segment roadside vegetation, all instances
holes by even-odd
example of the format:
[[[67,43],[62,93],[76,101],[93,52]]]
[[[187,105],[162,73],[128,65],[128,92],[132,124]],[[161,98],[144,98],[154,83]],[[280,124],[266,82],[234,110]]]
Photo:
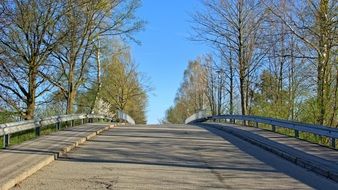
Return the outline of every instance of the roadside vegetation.
[[[27,120],[54,115],[78,113],[91,113],[112,115],[119,109],[129,114],[139,123],[146,123],[145,111],[147,103],[147,94],[150,89],[145,76],[139,72],[128,47],[128,43],[138,43],[133,35],[144,28],[145,22],[136,16],[135,12],[141,5],[140,0],[97,0],[93,1],[83,0],[33,0],[29,1],[23,0],[5,0],[0,2],[0,123],[23,120]],[[130,92],[125,89],[132,89]]]
[[[184,74],[182,84],[178,90],[173,104],[167,111],[163,122],[176,123],[183,123],[186,118],[201,110],[206,110],[210,115],[229,114],[256,115],[322,125],[337,128],[338,122],[338,59],[337,2],[333,0],[303,0],[297,1],[238,0],[234,1],[212,0],[204,0],[202,9],[192,15],[192,31],[191,40],[208,44],[214,51],[205,54],[189,62]]]
[[[189,62],[184,74],[182,83],[178,90],[173,104],[166,112],[163,123],[183,123],[187,117],[202,110],[206,111],[210,115],[232,114],[251,115],[256,115],[322,125],[334,128],[338,128],[338,59],[337,2],[333,0],[302,0],[298,1],[274,0],[270,1],[262,0],[238,0],[234,1],[212,0],[202,1],[203,9],[192,14],[192,31],[191,40],[208,44],[214,51],[205,54]],[[329,144],[329,139],[301,132],[300,138],[309,141],[325,145]],[[290,136],[294,135],[292,130],[277,128],[277,132]],[[271,130],[271,126],[260,125],[262,129]]]

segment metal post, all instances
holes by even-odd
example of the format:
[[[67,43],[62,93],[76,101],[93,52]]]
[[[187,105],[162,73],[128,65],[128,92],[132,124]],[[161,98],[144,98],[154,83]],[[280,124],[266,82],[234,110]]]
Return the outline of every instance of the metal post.
[[[275,132],[276,132],[276,128],[275,125],[270,126],[272,127],[272,131]],[[298,138],[298,137],[297,136],[297,138]]]
[[[255,124],[256,129],[257,128],[259,127],[259,123],[257,121]]]
[[[236,122],[236,120],[234,118],[232,122],[233,122],[234,125]]]
[[[81,125],[85,124],[84,123],[84,119],[81,119]]]
[[[72,128],[75,124],[75,120],[71,120],[71,126]]]
[[[336,147],[336,139],[334,138],[330,138],[330,146],[335,149]]]
[[[40,127],[36,127],[35,130],[35,134],[36,136],[40,136],[41,127],[40,129]]]
[[[9,146],[10,142],[10,134],[5,134],[3,137],[3,148],[5,148]]]
[[[60,122],[57,122],[56,125],[56,130],[60,130]]]
[[[295,135],[295,138],[299,138],[299,131],[295,129],[294,131]]]

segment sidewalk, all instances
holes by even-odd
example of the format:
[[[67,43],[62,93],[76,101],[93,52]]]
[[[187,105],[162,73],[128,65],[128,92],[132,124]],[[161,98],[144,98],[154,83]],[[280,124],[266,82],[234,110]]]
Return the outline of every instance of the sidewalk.
[[[258,128],[241,126],[232,124],[224,124],[218,123],[208,122],[206,123],[196,124],[206,128],[213,127],[232,134],[242,139],[258,146],[264,149],[280,156],[298,165],[314,172],[318,174],[326,177],[338,182],[338,151],[325,147],[305,141],[283,135]]]
[[[22,144],[10,147],[7,149],[0,150],[0,190],[9,189],[27,177],[31,175],[57,158],[80,144],[93,137],[97,134],[109,128],[113,127],[115,126],[107,123],[103,124],[88,123],[84,125],[69,128],[44,136],[42,136],[36,139],[22,143]]]

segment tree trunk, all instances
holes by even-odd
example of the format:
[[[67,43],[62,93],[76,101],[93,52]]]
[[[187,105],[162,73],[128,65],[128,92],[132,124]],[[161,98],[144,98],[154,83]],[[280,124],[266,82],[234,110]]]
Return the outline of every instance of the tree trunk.
[[[230,75],[230,85],[229,89],[230,87],[229,92],[230,100],[229,104],[230,104],[229,114],[232,115],[233,115],[234,108],[233,103],[233,95],[234,87],[233,83],[234,77],[233,69],[232,58],[230,57],[229,69]]]
[[[246,76],[245,78],[246,72],[246,67],[244,57],[243,49],[243,45],[242,24],[242,18],[243,12],[242,14],[243,5],[243,1],[241,0],[238,3],[238,29],[237,27],[238,33],[238,40],[239,44],[238,46],[238,50],[237,55],[238,53],[239,67],[240,88],[241,104],[241,109],[242,115],[247,115],[247,103],[246,84]]]
[[[72,114],[73,112],[73,106],[76,96],[76,89],[75,91],[73,86],[68,93],[67,104],[67,109],[66,114]]]
[[[317,22],[320,28],[319,35],[320,33],[319,40],[318,65],[317,68],[317,103],[319,111],[319,114],[317,118],[317,122],[322,125],[326,123],[326,103],[329,103],[328,98],[329,100],[330,95],[329,72],[330,74],[329,67],[329,63],[330,45],[329,43],[330,39],[329,35],[330,31],[329,21],[328,20],[329,4],[328,0],[321,0],[320,2],[319,11],[317,17]]]
[[[290,50],[291,50],[290,55],[291,53],[291,57],[289,69],[288,83],[289,101],[289,114],[288,112],[289,117],[288,118],[292,120],[294,120],[295,110],[295,90],[296,92],[295,85],[295,66],[294,49],[294,43],[292,40]]]
[[[26,109],[24,118],[25,120],[29,120],[34,118],[35,108],[35,102],[36,82],[36,69],[34,66],[30,66],[28,76],[29,83],[28,90],[27,99],[26,101],[27,109]],[[33,65],[35,64],[30,64]]]
[[[91,107],[91,113],[94,113],[94,110],[98,100],[100,91],[101,89],[102,84],[101,81],[101,70],[100,53],[100,41],[97,42],[99,43],[96,54],[97,64],[97,87],[93,103]]]
[[[72,114],[73,112],[73,106],[76,95],[76,90],[75,85],[73,79],[74,81],[74,72],[75,60],[73,60],[72,58],[69,60],[72,60],[69,65],[70,66],[69,71],[68,85],[67,100],[67,107],[66,114]]]

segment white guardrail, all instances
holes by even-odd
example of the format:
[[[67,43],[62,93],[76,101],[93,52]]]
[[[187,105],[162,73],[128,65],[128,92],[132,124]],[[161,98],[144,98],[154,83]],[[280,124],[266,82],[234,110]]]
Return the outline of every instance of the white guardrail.
[[[117,114],[118,118],[128,122],[129,124],[134,125],[135,125],[135,122],[133,118],[127,114],[121,111],[117,111]]]
[[[32,129],[35,129],[35,135],[38,136],[40,135],[41,128],[51,125],[55,124],[56,130],[60,130],[62,122],[66,122],[70,121],[69,126],[75,126],[75,120],[80,120],[81,124],[85,123],[85,120],[90,123],[92,123],[94,119],[99,119],[108,121],[112,122],[115,115],[111,117],[103,115],[89,114],[70,114],[68,115],[62,115],[43,118],[42,119],[38,118],[33,120],[27,120],[23,121],[0,124],[0,136],[3,136],[3,147],[6,148],[9,144],[10,139],[10,135],[16,133]],[[117,118],[121,120],[125,121],[133,125],[135,124],[134,120],[127,114],[121,111],[118,111]]]
[[[186,121],[186,124],[198,122],[202,122],[210,120],[225,120],[226,123],[228,121],[233,123],[237,120],[254,122],[257,128],[259,123],[271,125],[272,131],[276,133],[276,127],[286,128],[294,130],[295,137],[299,139],[299,132],[305,132],[313,134],[330,138],[330,145],[332,148],[336,148],[336,139],[338,139],[338,129],[320,125],[308,124],[293,121],[278,119],[269,118],[265,117],[248,115],[224,115],[210,116],[206,116],[206,114],[196,113],[188,118]]]

